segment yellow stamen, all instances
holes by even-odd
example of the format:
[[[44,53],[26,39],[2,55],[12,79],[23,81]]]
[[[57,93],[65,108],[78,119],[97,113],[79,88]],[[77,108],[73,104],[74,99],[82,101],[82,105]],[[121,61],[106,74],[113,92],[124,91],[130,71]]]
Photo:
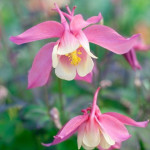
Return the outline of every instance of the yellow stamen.
[[[76,50],[71,53],[64,55],[68,57],[71,64],[75,66],[79,64],[81,60],[81,58],[77,55],[81,55],[83,53],[79,50]]]

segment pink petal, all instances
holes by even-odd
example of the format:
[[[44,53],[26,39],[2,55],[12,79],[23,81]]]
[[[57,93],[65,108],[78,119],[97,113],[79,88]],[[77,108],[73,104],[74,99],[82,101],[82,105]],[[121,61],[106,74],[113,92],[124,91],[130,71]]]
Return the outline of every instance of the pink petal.
[[[117,54],[122,54],[126,53],[134,46],[137,41],[139,36],[138,34],[133,36],[130,38],[125,38],[120,35],[114,30],[106,26],[100,25],[92,25],[84,30],[84,32],[89,41],[90,42],[94,43],[107,49]]]
[[[143,127],[143,128],[147,126],[149,122],[150,121],[137,122],[130,118],[121,114],[114,112],[109,112],[104,114],[109,115],[117,119],[124,124],[127,125],[139,127]]]
[[[42,143],[42,145],[47,147],[58,144],[66,140],[74,134],[77,130],[77,129],[73,131],[69,134],[63,138],[57,137],[53,137],[55,138],[52,143],[47,143],[49,144]]]
[[[104,132],[105,132],[116,142],[121,142],[127,140],[129,137],[130,139],[130,136],[127,129],[126,128],[120,121],[113,117],[108,115],[103,114],[99,116],[98,121],[99,124],[103,131]]]
[[[48,21],[41,23],[27,30],[21,34],[17,36],[14,36],[10,37],[10,40],[15,43],[19,45],[25,43],[31,42],[33,41],[40,40],[44,39],[51,38],[61,37],[63,33],[64,29],[62,25],[60,23],[53,21]]]
[[[116,141],[115,145],[111,146],[111,149],[110,150],[116,149],[120,149],[121,147],[121,143],[117,143]]]
[[[94,24],[100,22],[100,21],[102,18],[102,16],[100,12],[98,16],[94,16],[85,21],[82,16],[82,15],[79,14],[79,15],[74,16],[70,24],[70,29],[75,33],[76,33],[81,30],[81,29],[86,27],[87,26],[91,24]]]
[[[53,43],[49,43],[42,47],[35,57],[31,68],[28,75],[28,88],[33,88],[42,86],[46,84],[49,78],[50,73],[52,66],[52,51],[55,44],[54,41]]]
[[[70,31],[66,30],[60,40],[60,42],[58,48],[57,54],[62,55],[70,53],[76,50],[80,45],[79,41],[77,39]]]
[[[83,77],[80,77],[77,72],[75,79],[75,80],[79,80],[84,81],[90,83],[92,83],[93,73],[91,71],[90,73]]]
[[[77,34],[76,37],[80,43],[80,44],[91,57],[96,58],[98,58],[96,56],[91,53],[88,39],[87,38],[81,29]]]
[[[87,21],[90,25],[91,24],[99,23],[103,18],[101,14],[100,12],[98,16],[89,17],[91,18],[87,19]]]
[[[67,139],[75,133],[79,126],[83,123],[88,119],[88,115],[81,115],[73,118],[68,122],[64,126],[58,133],[54,138],[55,138],[53,142],[48,144],[42,144],[45,146],[50,146],[55,145],[62,142]]]
[[[146,51],[150,50],[150,45],[146,45],[142,40],[141,38],[134,47],[134,50],[139,51]]]
[[[132,68],[133,70],[140,69],[141,69],[141,65],[139,63],[137,59],[136,54],[134,49],[131,49],[130,51],[124,54],[123,53],[124,58],[125,58]]]

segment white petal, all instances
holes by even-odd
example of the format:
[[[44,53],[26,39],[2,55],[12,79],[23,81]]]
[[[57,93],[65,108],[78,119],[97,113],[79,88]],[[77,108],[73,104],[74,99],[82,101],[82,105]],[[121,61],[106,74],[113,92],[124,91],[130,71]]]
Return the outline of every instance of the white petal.
[[[76,37],[71,33],[67,31],[65,31],[64,35],[60,40],[60,42],[58,48],[57,54],[62,55],[64,55],[72,52],[76,50],[80,45],[80,44]]]
[[[103,135],[108,144],[113,145],[115,144],[115,141],[113,140],[112,139],[107,133],[103,132],[102,133]]]
[[[101,138],[100,145],[103,149],[107,149],[111,147],[111,146],[115,144],[115,141],[112,140],[109,136],[109,135],[104,132],[101,133]]]
[[[88,39],[87,38],[83,32],[84,31],[80,31],[77,36],[76,36],[82,46],[86,51],[92,58],[98,58],[93,54],[91,53]]]
[[[85,76],[93,70],[94,65],[93,61],[89,55],[86,56],[88,57],[84,60],[80,60],[82,61],[78,64],[77,69],[77,71],[79,75],[79,76],[84,77]]]
[[[86,123],[85,123],[81,125],[78,130],[78,138],[77,136],[78,149],[80,149],[82,145],[83,138],[84,136]]]
[[[88,122],[90,123],[86,125],[86,131],[84,135],[83,142],[84,145],[90,148],[92,148],[97,147],[100,143],[100,133],[99,128],[96,123],[95,124],[92,120],[92,122]]]
[[[66,80],[70,81],[68,80],[73,80],[75,78],[76,74],[76,70],[75,66],[71,65],[67,64],[69,65],[62,63],[60,60],[56,68],[55,69],[55,73],[58,77],[62,79]]]
[[[100,145],[103,149],[107,149],[111,147],[112,146],[108,144],[104,138],[102,138],[100,144]]]
[[[58,44],[54,46],[52,53],[52,64],[53,68],[57,68],[56,67],[58,64],[58,57],[57,52],[58,48]]]
[[[96,147],[89,147],[83,144],[82,145],[85,150],[92,150]]]

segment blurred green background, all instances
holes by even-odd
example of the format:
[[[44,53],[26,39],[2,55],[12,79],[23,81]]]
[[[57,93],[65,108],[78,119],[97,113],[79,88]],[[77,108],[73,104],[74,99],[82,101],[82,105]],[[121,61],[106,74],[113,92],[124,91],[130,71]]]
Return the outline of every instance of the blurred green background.
[[[150,0],[65,0],[0,0],[0,74],[0,150],[67,150],[77,150],[77,140],[75,135],[63,143],[47,148],[42,146],[40,142],[51,142],[61,126],[72,117],[81,114],[80,110],[89,106],[92,101],[94,91],[99,85],[104,86],[99,95],[98,102],[102,112],[115,111],[129,116],[138,121],[142,121],[150,118],[150,52],[137,52],[138,59],[143,68],[141,71],[133,71],[124,58],[120,55],[116,55],[104,49],[93,44],[90,45],[91,49],[99,58],[97,61],[97,68],[99,69],[94,76],[92,85],[84,82],[73,81],[69,82],[65,81],[60,82],[53,72],[52,73],[51,81],[47,86],[30,90],[27,90],[27,75],[28,71],[31,66],[34,56],[43,45],[51,40],[44,40],[18,46],[9,41],[9,37],[12,35],[17,35],[36,24],[48,20],[59,20],[59,16],[51,10],[54,6],[53,3],[55,2],[65,11],[64,5],[68,4],[72,8],[75,4],[77,7],[76,14],[81,13],[86,18],[96,15],[101,12],[104,18],[104,25],[108,25],[124,36],[130,36],[136,33],[141,33],[144,40],[147,44],[150,44]],[[128,128],[132,137],[128,141],[124,142],[121,149],[126,150],[136,149],[137,150],[150,150],[150,126],[144,129],[129,127]],[[62,99],[60,98],[62,94]]]

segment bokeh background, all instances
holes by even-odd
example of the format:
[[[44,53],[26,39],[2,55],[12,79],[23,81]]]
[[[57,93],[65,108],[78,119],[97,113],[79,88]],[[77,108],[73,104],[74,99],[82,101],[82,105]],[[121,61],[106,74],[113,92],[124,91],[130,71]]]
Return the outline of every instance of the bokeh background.
[[[99,58],[96,63],[97,65],[98,71],[94,73],[93,83],[91,84],[79,81],[60,81],[55,75],[53,71],[52,73],[51,82],[44,87],[28,90],[27,89],[27,74],[35,55],[42,46],[47,42],[57,40],[44,40],[18,46],[8,40],[11,35],[17,35],[36,24],[48,20],[59,20],[59,16],[51,9],[54,7],[53,3],[55,2],[65,11],[65,5],[69,4],[70,7],[77,5],[76,14],[81,13],[86,18],[96,15],[101,12],[104,18],[104,25],[107,25],[113,28],[121,34],[127,37],[140,32],[146,44],[150,44],[150,0],[65,0],[0,0],[0,150],[67,150],[77,150],[77,140],[75,135],[66,141],[56,146],[46,148],[41,145],[41,142],[51,142],[61,126],[72,117],[81,114],[80,110],[89,106],[92,101],[94,91],[100,84],[103,88],[99,94],[98,103],[102,112],[115,111],[129,116],[138,121],[142,121],[150,118],[150,51],[137,53],[138,59],[143,69],[139,71],[133,71],[129,65],[121,55],[116,55],[100,47],[91,44],[90,47]],[[133,136],[128,141],[124,142],[121,149],[126,150],[136,149],[137,150],[150,150],[150,126],[144,129],[129,127],[128,128],[130,132]]]

